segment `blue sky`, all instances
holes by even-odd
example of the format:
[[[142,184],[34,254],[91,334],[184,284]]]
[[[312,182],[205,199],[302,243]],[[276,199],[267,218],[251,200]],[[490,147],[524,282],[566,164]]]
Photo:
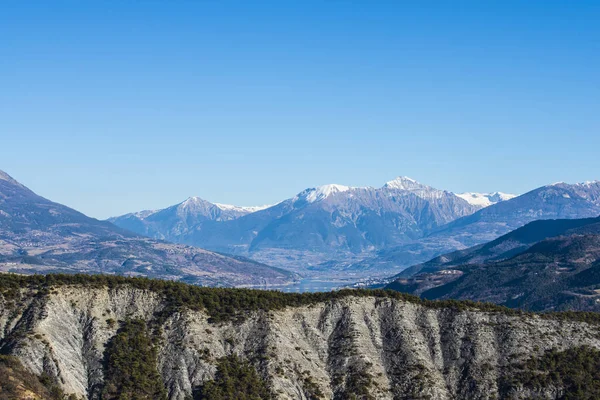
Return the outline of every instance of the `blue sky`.
[[[546,183],[600,179],[600,1],[308,1],[19,1],[7,0],[0,11],[0,168],[42,195],[99,218],[142,209],[168,206],[195,194],[211,201],[248,205],[272,203],[319,184],[337,183],[355,186],[379,186],[398,175],[406,175],[433,186],[454,191],[500,191],[521,193]]]

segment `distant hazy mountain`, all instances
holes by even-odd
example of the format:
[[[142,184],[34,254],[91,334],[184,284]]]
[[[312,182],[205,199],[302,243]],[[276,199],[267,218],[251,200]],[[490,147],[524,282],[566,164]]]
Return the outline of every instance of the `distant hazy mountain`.
[[[229,221],[269,207],[242,207],[209,202],[198,197],[191,197],[181,203],[161,210],[145,211],[127,214],[119,217],[115,217],[108,220],[118,226],[143,235],[159,239],[181,242],[180,238],[189,234],[191,229],[201,229],[202,224],[211,221]]]
[[[486,242],[535,220],[542,219],[569,219],[593,217],[600,215],[600,181],[575,184],[558,183],[541,187],[519,196],[482,209],[473,214],[457,220],[435,231],[435,237],[447,237],[464,238],[461,242],[467,245]]]
[[[342,264],[378,250],[409,242],[422,237],[428,232],[439,228],[452,221],[481,209],[482,205],[474,205],[453,193],[433,188],[406,177],[398,177],[380,188],[364,187],[352,187],[332,184],[308,189],[271,207],[242,215],[229,215],[215,205],[199,199],[192,212],[187,212],[186,202],[145,216],[131,214],[109,220],[121,227],[150,236],[227,252],[246,255],[255,259],[293,267],[307,267],[330,261]]]
[[[433,272],[467,264],[478,264],[506,260],[525,251],[535,244],[550,237],[575,234],[600,234],[600,217],[598,218],[572,219],[540,220],[529,223],[490,242],[439,256],[425,263],[413,266],[398,274],[398,278],[410,277],[418,273]]]
[[[72,209],[40,197],[0,170],[0,271],[9,271],[23,273],[50,272],[54,271],[71,272],[106,273],[128,275],[138,275],[180,280],[207,285],[238,285],[276,283],[283,283],[292,280],[290,273],[239,257],[231,257],[193,247],[172,244],[147,238],[117,227],[111,223],[90,218]]]
[[[433,299],[446,299],[451,298],[493,302],[507,306],[538,310],[587,310],[600,311],[600,218],[536,221],[484,245],[438,257],[416,268],[412,268],[413,276],[400,277],[387,287]]]

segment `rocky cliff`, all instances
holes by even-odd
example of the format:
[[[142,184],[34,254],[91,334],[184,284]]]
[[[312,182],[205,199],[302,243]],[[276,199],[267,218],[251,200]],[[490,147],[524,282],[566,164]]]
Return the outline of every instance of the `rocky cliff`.
[[[353,398],[376,399],[443,399],[542,398],[557,398],[568,383],[551,381],[542,387],[522,378],[523,366],[551,350],[559,353],[575,349],[594,351],[600,347],[600,326],[595,314],[576,313],[560,314],[533,314],[473,303],[423,301],[400,293],[353,291],[314,295],[285,295],[273,292],[198,288],[180,284],[135,279],[95,278],[89,283],[78,277],[5,277],[0,285],[0,352],[18,358],[28,371],[52,381],[67,393],[83,398],[107,398],[107,367],[115,363],[115,336],[122,332],[127,321],[143,321],[155,352],[152,368],[165,390],[153,398],[185,399],[202,398],[202,388],[218,379],[218,364],[230,354],[252,367],[269,389],[271,397],[281,399],[340,399]],[[139,341],[129,341],[128,346],[133,349]]]

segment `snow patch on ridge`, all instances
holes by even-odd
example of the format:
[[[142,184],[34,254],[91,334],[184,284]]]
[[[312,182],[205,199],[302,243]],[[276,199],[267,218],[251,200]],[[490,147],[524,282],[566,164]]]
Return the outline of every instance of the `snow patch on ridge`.
[[[411,178],[404,176],[400,176],[386,183],[382,188],[384,190],[388,190],[390,196],[394,195],[398,192],[406,194],[411,194],[429,201],[443,198],[449,192],[433,188],[433,187],[423,184]]]
[[[315,188],[310,188],[303,191],[297,195],[294,199],[294,201],[301,199],[309,203],[312,203],[323,200],[333,195],[340,193],[346,192],[355,188],[351,187],[337,184],[329,184],[327,185],[319,186]]]
[[[218,207],[220,209],[226,211],[232,211],[249,214],[252,213],[266,209],[272,207],[272,205],[252,206],[240,206],[218,203],[214,203],[214,205]]]
[[[592,181],[587,181],[580,183],[576,184],[580,186],[591,187],[591,186],[600,184],[600,182],[599,180],[596,180]]]
[[[347,186],[335,184],[329,184],[327,185],[320,186],[311,190],[306,196],[306,200],[311,203],[317,201],[324,199],[334,194],[349,191],[351,188]]]
[[[486,193],[466,192],[455,195],[463,199],[472,205],[483,207],[487,207],[491,205],[517,197],[517,195],[500,192]]]
[[[143,219],[142,220],[162,210],[158,209],[156,210],[145,210],[129,214],[139,218],[139,219]]]
[[[212,204],[207,201],[197,196],[192,196],[187,199],[181,203],[179,204],[179,208],[187,209],[186,208],[196,207],[200,205],[206,205]]]
[[[187,208],[200,206],[209,207],[215,206],[219,209],[223,211],[227,211],[234,212],[241,214],[248,214],[262,210],[271,207],[271,205],[255,206],[240,206],[218,203],[213,203],[196,196],[192,196],[179,205],[183,208]]]
[[[580,186],[589,187],[600,184],[600,180],[595,180],[591,181],[586,181],[573,184],[569,184],[569,183],[563,181],[559,182],[556,182],[549,185],[544,186],[546,187],[555,186],[564,186],[562,185],[571,186]]]

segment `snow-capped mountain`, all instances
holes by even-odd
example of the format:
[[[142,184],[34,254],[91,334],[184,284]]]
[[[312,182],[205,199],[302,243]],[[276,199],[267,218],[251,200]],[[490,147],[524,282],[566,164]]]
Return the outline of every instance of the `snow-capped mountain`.
[[[386,183],[381,188],[365,187],[354,187],[336,184],[330,184],[306,189],[274,206],[255,210],[244,215],[224,213],[238,210],[238,208],[216,205],[200,199],[192,198],[185,202],[142,218],[130,215],[111,219],[116,225],[151,236],[204,247],[220,251],[247,255],[263,261],[269,259],[294,264],[317,264],[324,261],[344,259],[379,250],[415,239],[458,218],[472,214],[481,207],[473,205],[451,192],[433,188],[410,178],[401,176]]]
[[[491,205],[517,197],[517,195],[500,192],[486,193],[467,192],[465,193],[455,194],[462,198],[471,204],[480,207],[487,207]]]
[[[237,245],[247,244],[249,251],[258,251],[264,249],[282,248],[303,251],[310,250],[324,253],[337,252],[350,252],[355,254],[378,249],[423,235],[427,231],[474,212],[477,208],[450,192],[435,189],[417,182],[409,178],[401,177],[387,183],[382,188],[362,187],[352,187],[332,184],[305,190],[286,202],[290,208],[260,229],[254,229],[257,233],[249,243],[237,243]],[[252,216],[245,217],[231,224],[239,223],[262,216],[260,212]]]
[[[561,183],[545,186],[520,196],[500,192],[486,193],[471,192],[458,194],[428,186],[406,176],[400,176],[379,187],[356,187],[337,184],[330,184],[306,189],[271,207],[244,208],[210,203],[198,198],[191,198],[175,206],[145,215],[128,215],[110,220],[120,226],[150,236],[224,252],[248,256],[256,260],[310,273],[316,264],[325,269],[332,265],[359,265],[358,261],[364,259],[368,269],[399,269],[446,252],[486,242],[536,219],[561,218],[583,218],[600,214],[600,183],[596,181],[572,185]]]

